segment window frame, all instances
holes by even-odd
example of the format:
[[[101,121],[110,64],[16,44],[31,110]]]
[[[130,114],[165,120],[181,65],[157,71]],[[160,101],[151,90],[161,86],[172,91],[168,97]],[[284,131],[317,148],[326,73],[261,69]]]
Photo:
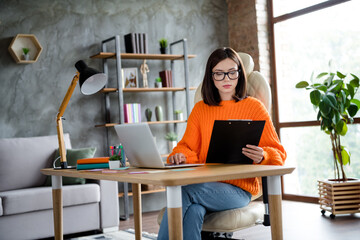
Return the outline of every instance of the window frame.
[[[332,0],[326,1],[301,9],[288,13],[275,17],[273,15],[273,0],[267,0],[268,20],[269,41],[270,57],[270,72],[271,80],[273,100],[272,110],[275,129],[280,139],[280,128],[299,127],[320,126],[320,121],[308,121],[286,122],[279,122],[279,112],[277,84],[276,63],[275,38],[274,32],[274,28],[275,24],[314,12],[318,11],[341,4],[352,0]],[[282,193],[283,199],[297,201],[313,203],[318,203],[318,197],[313,197],[301,195],[290,194],[284,193],[284,184],[282,180]],[[360,124],[360,118],[354,118],[354,124]]]

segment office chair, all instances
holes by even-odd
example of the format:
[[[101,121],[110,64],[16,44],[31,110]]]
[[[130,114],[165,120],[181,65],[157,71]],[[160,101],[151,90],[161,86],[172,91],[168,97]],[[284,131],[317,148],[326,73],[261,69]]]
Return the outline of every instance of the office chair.
[[[243,208],[234,209],[223,211],[209,213],[205,215],[202,230],[202,239],[231,239],[233,232],[253,226],[258,224],[262,224],[266,226],[270,226],[269,216],[268,212],[267,183],[266,177],[263,177],[260,182],[260,190],[258,195],[252,196],[250,204]],[[249,54],[238,52],[239,55],[243,63],[247,77],[247,94],[260,100],[264,105],[268,111],[270,111],[271,105],[271,92],[269,84],[265,79],[262,74],[256,71],[253,71],[254,67],[254,63],[252,58]],[[201,91],[202,82],[196,90],[194,98],[194,104],[202,100]],[[160,212],[157,219],[159,225],[160,225],[165,209],[164,207]],[[263,194],[263,201],[259,201],[259,199]]]

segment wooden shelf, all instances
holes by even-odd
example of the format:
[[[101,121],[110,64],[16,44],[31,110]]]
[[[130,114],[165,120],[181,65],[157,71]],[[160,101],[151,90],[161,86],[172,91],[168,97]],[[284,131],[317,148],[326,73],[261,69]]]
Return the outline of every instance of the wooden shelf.
[[[121,59],[138,59],[143,60],[141,59],[161,60],[182,60],[184,59],[184,55],[164,54],[145,54],[125,53],[121,53]],[[101,52],[99,53],[94,55],[89,58],[106,59],[115,59],[116,57],[116,53],[112,52]],[[189,57],[187,58],[194,58],[197,56],[192,54],[187,56]]]
[[[186,123],[186,120],[169,120],[165,121],[155,121],[145,122],[148,123],[149,125],[158,124],[163,124],[180,123]],[[112,126],[120,125],[120,123],[107,123],[105,124],[95,125],[95,127],[114,127]],[[123,123],[126,124],[132,124],[130,123]]]
[[[144,194],[148,194],[161,192],[165,192],[165,188],[163,189],[159,189],[153,190],[143,191],[141,192],[142,196]],[[124,196],[124,193],[120,193],[119,192],[118,197],[120,197],[120,198]],[[134,193],[130,192],[129,191],[128,196],[133,196],[133,194]]]
[[[174,91],[172,92],[179,91],[185,91],[185,89],[184,87],[178,88],[180,87],[174,87],[172,88],[166,87],[162,88],[123,88],[123,92],[157,92]],[[105,88],[100,91],[101,92],[103,93],[118,92],[118,88]],[[196,87],[191,87],[188,89],[192,90],[196,90],[198,88]]]
[[[29,63],[35,63],[38,59],[42,51],[42,47],[34,34],[17,34],[13,39],[8,49],[11,55],[18,64]],[[29,60],[24,60],[22,56],[23,51],[22,49],[25,48],[30,48],[29,57],[30,55]]]

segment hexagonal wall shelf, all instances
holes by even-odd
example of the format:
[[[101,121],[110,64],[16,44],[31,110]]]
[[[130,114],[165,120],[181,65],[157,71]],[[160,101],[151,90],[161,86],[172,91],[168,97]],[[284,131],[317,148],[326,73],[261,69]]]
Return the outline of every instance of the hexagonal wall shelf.
[[[8,49],[10,53],[16,62],[17,63],[33,63],[37,61],[42,51],[42,47],[36,37],[32,34],[17,34],[12,41]],[[29,53],[29,59],[25,61],[23,54],[23,48],[27,48],[30,49]]]

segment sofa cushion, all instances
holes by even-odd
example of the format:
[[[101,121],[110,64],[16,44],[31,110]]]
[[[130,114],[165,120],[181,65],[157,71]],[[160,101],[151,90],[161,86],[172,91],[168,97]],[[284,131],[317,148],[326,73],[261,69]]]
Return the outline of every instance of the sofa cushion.
[[[54,158],[55,151],[58,147],[58,139],[56,134],[52,136],[33,137],[25,138],[14,138],[0,139],[0,192],[2,191],[27,188],[40,186],[44,184],[46,177],[45,175],[41,174],[40,170],[51,166]],[[71,148],[70,139],[69,134],[64,134],[65,147]]]
[[[66,152],[66,158],[68,166],[76,166],[77,162],[78,159],[93,158],[95,154],[96,150],[97,149],[93,147],[91,148],[71,149],[67,149]],[[82,178],[62,177],[63,183],[63,185],[83,184],[87,181],[83,178]],[[51,177],[49,174],[46,179],[45,186],[51,186]],[[59,151],[59,149],[57,149],[54,160],[58,158],[60,156]],[[57,161],[55,166],[58,167],[60,166],[60,161]]]
[[[2,203],[3,215],[9,215],[22,213],[43,210],[52,209],[52,187],[39,187],[37,188],[29,188],[25,189],[0,192],[0,196]],[[99,184],[93,184],[75,185],[63,186],[63,207],[72,206],[91,203],[95,203],[100,202],[100,189]]]

